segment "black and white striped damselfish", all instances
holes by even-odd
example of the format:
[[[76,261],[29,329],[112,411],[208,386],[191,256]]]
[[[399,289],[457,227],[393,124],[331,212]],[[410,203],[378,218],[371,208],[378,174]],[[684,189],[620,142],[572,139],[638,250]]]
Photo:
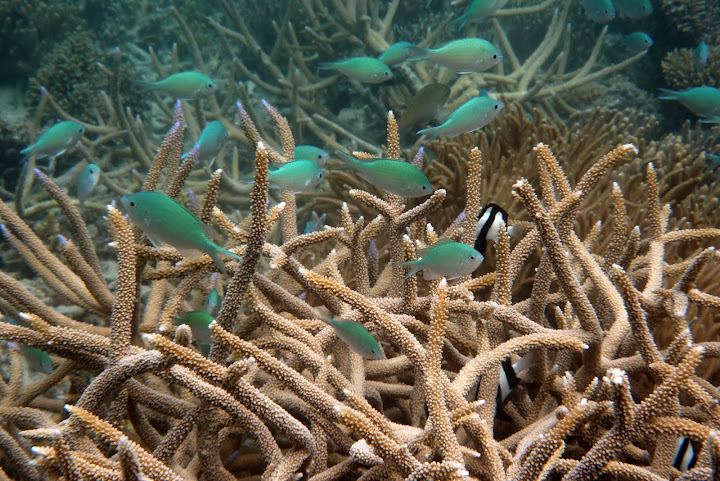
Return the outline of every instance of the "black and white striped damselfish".
[[[529,368],[532,364],[534,359],[533,355],[529,353],[514,363],[508,358],[502,361],[498,384],[499,384],[497,393],[496,406],[497,411],[500,411],[505,403],[508,399],[513,391],[522,381],[518,376],[519,373]]]
[[[673,457],[673,466],[679,471],[684,472],[694,467],[697,458],[697,452],[693,443],[689,438],[683,437],[678,437],[676,441]]]
[[[508,218],[508,213],[495,203],[488,203],[478,216],[475,233],[475,241],[474,248],[484,256],[486,247],[489,240],[497,242],[501,222],[507,226]],[[514,227],[506,227],[509,235],[515,235],[516,231]]]

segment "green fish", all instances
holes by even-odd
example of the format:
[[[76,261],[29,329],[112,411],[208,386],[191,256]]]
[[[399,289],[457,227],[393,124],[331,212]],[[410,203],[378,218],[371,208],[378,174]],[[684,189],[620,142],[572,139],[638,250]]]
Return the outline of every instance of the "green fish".
[[[626,49],[635,52],[640,52],[648,50],[653,44],[653,40],[646,33],[642,32],[634,32],[624,37],[622,42]]]
[[[208,294],[206,301],[205,312],[209,314],[214,316],[221,310],[223,298],[218,293],[217,289],[213,288]]]
[[[42,372],[50,375],[53,371],[52,359],[48,353],[42,350],[25,345],[12,342],[8,342],[7,346],[23,355],[31,371],[36,372]],[[16,320],[5,315],[5,320],[14,325],[20,326],[23,325]]]
[[[611,0],[581,0],[588,16],[594,21],[601,24],[606,24],[614,18],[616,14],[615,9]]]
[[[720,91],[716,88],[705,86],[690,89],[680,92],[661,88],[660,91],[664,93],[659,99],[676,100],[697,115],[712,120],[720,115]]]
[[[50,157],[52,158],[60,155],[73,146],[80,140],[85,130],[83,126],[76,122],[72,121],[62,121],[49,129],[38,138],[35,143],[20,151],[20,154],[29,157],[34,155],[38,158]]]
[[[418,53],[418,48],[406,41],[401,41],[389,46],[377,59],[391,67],[399,64]]]
[[[463,15],[452,21],[450,25],[454,24],[458,22],[462,22],[459,28],[463,29],[467,23],[484,17],[493,15],[499,10],[504,7],[508,0],[474,0]]]
[[[698,45],[694,51],[694,58],[696,65],[701,66],[705,65],[708,60],[708,47],[705,41],[701,41]]]
[[[198,139],[192,149],[199,148],[199,153],[198,160],[203,161],[209,161],[209,166],[212,166],[215,158],[226,141],[228,136],[228,132],[222,122],[216,120],[208,123],[202,131]],[[187,152],[180,158],[184,160],[190,152]]]
[[[316,163],[320,167],[324,167],[331,156],[328,152],[320,148],[310,145],[296,145],[294,151],[294,160],[311,160]]]
[[[375,360],[383,358],[384,354],[378,342],[374,337],[362,324],[341,318],[335,319],[326,312],[321,309],[316,309],[320,319],[324,322],[333,327],[338,338],[347,344],[351,350],[367,359]]]
[[[495,46],[488,41],[480,38],[464,38],[447,43],[445,46],[435,49],[419,49],[423,54],[408,60],[431,60],[459,73],[480,72],[490,69],[501,61],[503,57]]]
[[[389,67],[383,62],[377,59],[368,57],[356,57],[340,62],[328,62],[320,65],[319,69],[329,69],[336,70],[354,80],[365,83],[376,84],[382,83],[393,78],[393,74]]]
[[[211,338],[209,326],[215,319],[212,315],[202,311],[191,311],[186,313],[184,318],[174,317],[176,321],[187,325],[191,328],[195,342],[197,343],[204,355],[208,355],[210,348]]]
[[[160,193],[145,191],[122,196],[121,202],[132,222],[144,232],[156,247],[163,242],[171,245],[187,256],[192,256],[195,252],[200,251],[209,255],[221,273],[227,275],[219,255],[226,255],[241,260],[240,256],[213,243],[205,233],[206,226],[181,204],[174,199]]]
[[[341,158],[345,164],[336,169],[341,170],[356,170],[359,176],[382,190],[399,196],[411,198],[424,196],[432,194],[433,188],[430,182],[422,171],[411,164],[404,161],[388,159],[376,159],[365,161],[359,160],[347,153],[338,150],[336,152]]]
[[[200,72],[186,71],[173,74],[160,81],[155,82],[143,81],[137,81],[146,91],[157,91],[171,96],[177,99],[198,99],[209,95],[218,89],[218,85],[208,76]]]
[[[315,162],[311,160],[302,159],[286,163],[278,164],[273,164],[276,168],[268,172],[268,180],[273,187],[294,192],[305,192],[311,190],[324,180],[324,175],[322,171]],[[252,174],[243,178],[250,184],[254,183],[252,182]]]
[[[321,230],[322,226],[324,226],[324,222],[327,216],[327,213],[323,213],[322,215],[318,215],[317,211],[311,211],[311,219],[307,221],[304,230],[304,234],[309,234]]]
[[[417,133],[426,135],[431,140],[441,135],[452,137],[465,133],[474,131],[485,126],[493,120],[504,107],[503,103],[486,96],[481,96],[469,100],[452,112],[444,123],[436,127],[429,128],[418,131]]]
[[[87,164],[78,178],[77,187],[77,196],[80,200],[84,200],[93,192],[99,181],[102,171],[96,164]]]
[[[410,272],[405,276],[405,280],[420,271],[425,271],[423,275],[425,280],[432,280],[442,278],[453,279],[473,272],[478,268],[484,259],[483,255],[474,248],[462,243],[456,242],[450,239],[443,239],[426,248],[418,250],[418,256],[422,256],[418,260],[396,263],[396,265],[410,267]]]
[[[434,119],[439,109],[444,105],[448,98],[450,93],[450,89],[447,85],[438,83],[433,83],[425,86],[419,91],[415,95],[410,101],[407,107],[400,116],[398,126],[401,131],[407,128],[417,126],[424,126]]]
[[[649,0],[613,0],[612,3],[615,9],[621,14],[632,19],[641,19],[647,17],[653,12],[653,8]]]

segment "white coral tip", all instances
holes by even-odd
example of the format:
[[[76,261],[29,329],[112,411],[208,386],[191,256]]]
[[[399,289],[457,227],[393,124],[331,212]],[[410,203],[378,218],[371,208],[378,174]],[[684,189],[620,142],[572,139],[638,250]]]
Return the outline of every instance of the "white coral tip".
[[[21,318],[26,320],[31,318],[31,314],[29,313],[22,312],[18,314]]]
[[[343,389],[342,391],[345,396],[346,394],[346,396],[350,394],[352,392],[348,389]]]

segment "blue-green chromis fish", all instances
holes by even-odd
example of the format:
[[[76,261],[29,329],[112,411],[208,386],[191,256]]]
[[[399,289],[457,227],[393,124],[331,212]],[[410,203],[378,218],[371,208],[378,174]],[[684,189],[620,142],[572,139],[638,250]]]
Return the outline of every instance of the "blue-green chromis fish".
[[[485,126],[493,120],[504,107],[503,103],[486,96],[472,98],[452,112],[444,123],[439,126],[418,131],[418,134],[424,134],[431,140],[441,135],[445,135],[451,137],[476,130]]]
[[[317,164],[311,160],[302,159],[282,164],[274,164],[276,168],[268,172],[268,177],[271,187],[287,190],[294,192],[305,192],[313,189],[324,180],[324,174]],[[252,174],[245,177],[249,184],[253,184]]]
[[[49,354],[45,351],[22,344],[8,341],[7,346],[23,355],[27,363],[30,370],[34,372],[42,372],[47,374],[51,374],[53,370],[52,360]],[[5,315],[4,319],[11,324],[20,326],[23,325],[16,320]]]
[[[664,89],[658,89],[665,94],[658,99],[676,100],[698,116],[710,119],[720,116],[720,89],[704,86],[689,89],[681,92]]]
[[[320,69],[327,69],[336,70],[354,80],[365,83],[376,84],[382,83],[393,78],[393,74],[388,65],[378,59],[367,57],[356,57],[340,62],[329,62],[321,64]]]
[[[462,22],[459,28],[463,29],[467,23],[487,16],[494,15],[499,10],[504,7],[508,0],[474,0],[462,15],[451,22],[452,25],[458,22]]]
[[[594,21],[601,24],[606,24],[614,18],[616,14],[615,9],[611,0],[581,0],[588,16]]]
[[[81,138],[85,130],[79,123],[72,121],[62,121],[49,129],[38,138],[35,143],[20,151],[21,154],[27,157],[35,155],[37,158],[52,157],[56,157],[75,145]]]
[[[212,166],[215,158],[226,141],[228,136],[228,132],[222,122],[216,120],[208,123],[202,131],[197,141],[192,149],[199,147],[199,152],[198,161],[209,161],[209,166]],[[183,160],[191,152],[187,152],[182,157]]]
[[[698,45],[694,51],[694,58],[696,65],[702,66],[706,64],[708,60],[708,47],[705,41],[701,41]]]
[[[294,160],[311,160],[316,163],[320,167],[324,167],[331,156],[328,152],[318,147],[310,145],[296,145],[294,151]]]
[[[144,232],[156,247],[163,242],[171,245],[187,256],[192,256],[195,252],[200,251],[209,255],[221,273],[227,275],[219,255],[226,255],[241,260],[240,256],[215,244],[206,236],[204,224],[179,202],[163,194],[144,191],[122,196],[121,202],[132,222]]]
[[[203,353],[207,356],[210,346],[211,338],[209,326],[215,319],[212,315],[202,311],[191,311],[186,313],[183,318],[175,317],[174,319],[178,322],[188,325],[191,329],[193,334],[193,338]]]
[[[377,59],[391,67],[399,64],[411,57],[417,54],[419,49],[412,44],[406,41],[401,41],[389,46]]]
[[[77,197],[82,200],[86,199],[94,190],[98,183],[102,172],[98,166],[94,164],[87,164],[84,168],[78,178],[77,185]]]
[[[613,0],[612,4],[618,13],[632,19],[641,19],[647,17],[653,12],[653,8],[649,0]]]
[[[640,52],[648,50],[653,44],[653,41],[650,36],[643,32],[634,32],[624,37],[622,42],[626,49],[633,52]]]
[[[502,61],[503,57],[495,46],[488,41],[480,38],[464,38],[447,43],[445,46],[435,49],[420,49],[421,54],[409,60],[429,60],[445,66],[450,69],[460,73],[479,72],[486,71]]]
[[[449,97],[450,89],[447,85],[438,83],[433,83],[425,86],[415,94],[404,111],[401,112],[398,127],[401,131],[410,127],[421,127],[426,125],[434,119]]]
[[[211,78],[203,73],[190,71],[173,74],[160,81],[152,82],[141,80],[137,82],[147,91],[157,91],[169,95],[174,98],[179,99],[196,99],[204,97],[214,92],[218,89],[217,83]]]
[[[380,345],[374,337],[362,324],[341,318],[335,319],[321,309],[316,309],[320,319],[324,322],[333,327],[338,338],[347,344],[351,350],[367,359],[381,359],[384,355]]]
[[[708,164],[712,170],[714,170],[719,167],[720,167],[720,155],[711,154],[709,153],[705,153],[705,158],[708,162]]]
[[[426,248],[418,250],[418,256],[422,256],[418,260],[396,263],[398,265],[411,268],[405,279],[423,270],[423,276],[425,280],[432,280],[442,278],[453,279],[474,272],[480,265],[485,258],[475,249],[465,244],[448,239],[443,239]]]
[[[322,215],[318,215],[317,211],[312,211],[310,220],[307,221],[304,230],[304,234],[309,234],[321,230],[324,225],[325,220],[327,216],[327,213],[323,213]]]
[[[409,163],[403,161],[388,159],[377,159],[362,161],[345,152],[339,151],[335,152],[344,163],[338,170],[354,170],[362,178],[384,191],[400,196],[409,198],[420,197],[432,194],[433,188],[430,182],[421,170]]]
[[[223,299],[216,288],[213,288],[208,294],[206,301],[205,312],[213,316],[217,315],[221,308]]]

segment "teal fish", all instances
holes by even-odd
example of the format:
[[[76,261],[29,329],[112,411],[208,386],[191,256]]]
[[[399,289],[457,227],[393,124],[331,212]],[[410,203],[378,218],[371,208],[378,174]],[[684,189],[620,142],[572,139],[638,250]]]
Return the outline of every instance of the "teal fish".
[[[38,138],[35,143],[20,151],[20,154],[29,157],[34,155],[38,158],[50,157],[52,158],[60,155],[73,146],[80,140],[85,130],[83,126],[76,122],[72,121],[62,121],[49,129]]]
[[[77,197],[81,200],[85,199],[93,192],[99,181],[101,174],[101,170],[96,164],[87,164],[78,178],[77,187]]]
[[[391,67],[399,64],[418,53],[418,48],[406,41],[401,41],[389,46],[377,59]]]
[[[635,52],[640,52],[648,50],[653,44],[653,41],[650,36],[643,32],[634,32],[624,37],[622,42],[626,49]]]
[[[22,354],[26,361],[31,371],[36,372],[42,372],[50,375],[53,371],[52,359],[48,353],[42,350],[25,345],[12,342],[8,342],[7,346]],[[11,324],[19,326],[23,324],[16,321],[16,320],[5,315],[4,320],[8,321]]]
[[[327,216],[327,213],[323,213],[322,215],[318,215],[316,211],[311,211],[311,219],[307,221],[304,230],[304,234],[309,234],[321,230],[325,220]]]
[[[719,167],[720,167],[720,155],[705,153],[705,159],[710,162],[709,163],[709,167],[710,166],[712,170],[714,170]]]
[[[191,329],[193,334],[193,338],[204,355],[208,355],[210,349],[211,337],[209,326],[215,319],[211,314],[203,311],[191,311],[186,313],[183,318],[175,317],[174,319],[178,322],[188,325]]]
[[[212,166],[215,158],[226,141],[228,136],[228,132],[222,122],[216,120],[208,123],[202,131],[198,139],[193,148],[199,148],[199,153],[198,160],[203,161],[209,161],[209,166]],[[185,159],[190,152],[187,152],[180,158]]]
[[[411,268],[405,279],[423,270],[423,276],[425,280],[432,280],[442,278],[453,279],[473,272],[478,268],[484,259],[483,255],[471,246],[448,239],[443,239],[426,248],[418,250],[418,254],[421,258],[417,260],[397,263],[398,265]]]
[[[132,222],[144,232],[156,247],[164,242],[178,249],[183,255],[192,256],[195,252],[200,251],[209,255],[221,273],[227,275],[219,255],[226,255],[241,260],[240,256],[213,243],[204,232],[205,226],[187,209],[174,199],[160,193],[144,191],[122,196],[121,202]]]
[[[320,148],[310,145],[296,145],[294,151],[294,160],[311,160],[316,163],[320,167],[324,167],[331,156],[328,152]]]
[[[494,15],[499,10],[504,7],[508,0],[474,0],[463,14],[451,22],[452,25],[458,22],[462,22],[459,28],[463,29],[467,23],[480,19],[484,17]]]
[[[356,57],[340,62],[329,62],[321,64],[320,69],[329,69],[336,70],[354,80],[365,83],[376,84],[384,82],[393,78],[393,74],[388,65],[378,59],[367,57]]]
[[[707,44],[703,41],[701,41],[696,48],[694,52],[694,58],[696,65],[702,66],[706,64],[708,60],[708,48]]]
[[[355,170],[359,176],[382,190],[399,196],[412,198],[429,195],[434,191],[430,182],[422,171],[411,164],[404,161],[385,159],[376,159],[365,161],[359,160],[347,153],[338,150],[337,153],[345,164],[336,169],[343,170]]]
[[[444,84],[437,83],[433,83],[425,86],[411,99],[406,109],[401,113],[398,126],[401,131],[409,127],[424,126],[434,119],[439,111],[448,99],[450,92],[450,87]]]
[[[157,91],[168,95],[177,99],[198,99],[209,95],[218,89],[218,84],[208,76],[200,72],[186,71],[173,74],[160,81],[155,82],[143,81],[137,81],[146,91]]]
[[[321,309],[316,309],[320,319],[324,322],[333,327],[338,338],[347,344],[351,350],[367,359],[380,359],[384,357],[382,349],[372,334],[360,323],[341,318],[335,319]]]
[[[324,180],[324,174],[317,164],[311,160],[302,159],[286,163],[273,165],[277,168],[268,172],[268,180],[273,187],[294,192],[305,192],[311,190]],[[245,177],[249,184],[253,183],[251,175]]]
[[[439,126],[418,131],[418,134],[424,134],[431,140],[441,135],[445,135],[451,137],[476,130],[485,126],[493,120],[503,108],[504,104],[501,102],[486,96],[482,96],[471,99],[452,112],[444,123]]]
[[[712,121],[720,115],[720,89],[704,86],[689,89],[681,92],[664,89],[658,89],[666,95],[658,97],[659,99],[676,100],[697,115]]]
[[[206,301],[205,312],[211,315],[215,316],[221,309],[223,300],[219,293],[214,287],[208,294]]]
[[[616,14],[615,9],[611,0],[581,0],[588,16],[594,21],[601,24],[606,24],[614,18]]]
[[[479,72],[486,71],[502,61],[503,57],[495,46],[488,41],[480,38],[464,38],[447,43],[445,46],[435,49],[419,49],[421,54],[409,60],[429,60],[445,66],[450,69],[460,73]]]
[[[612,3],[617,12],[632,19],[641,19],[647,17],[653,12],[653,8],[649,0],[613,0]]]

